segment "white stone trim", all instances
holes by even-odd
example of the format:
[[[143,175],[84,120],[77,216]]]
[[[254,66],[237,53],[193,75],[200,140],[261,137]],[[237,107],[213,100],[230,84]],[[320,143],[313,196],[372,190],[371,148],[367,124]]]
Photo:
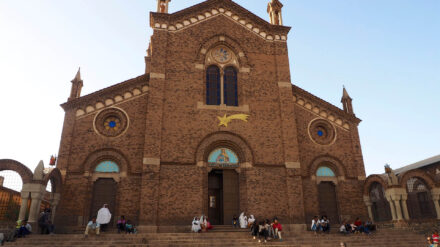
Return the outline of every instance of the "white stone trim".
[[[160,158],[154,158],[146,157],[144,158],[143,159],[143,164],[146,165],[160,165]]]
[[[157,73],[151,72],[150,75],[150,79],[165,79],[165,74],[161,73]]]
[[[297,169],[301,168],[301,166],[300,162],[285,162],[285,165],[287,169]]]
[[[280,82],[282,81],[278,82],[278,86],[281,88],[291,88],[292,86],[291,82]]]

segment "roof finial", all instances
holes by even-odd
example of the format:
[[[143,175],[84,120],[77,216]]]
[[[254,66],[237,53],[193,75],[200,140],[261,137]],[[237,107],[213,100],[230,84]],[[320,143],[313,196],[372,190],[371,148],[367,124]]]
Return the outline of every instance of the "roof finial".
[[[82,80],[81,78],[80,67],[79,68],[74,79],[73,78],[72,82],[78,82]]]
[[[270,19],[270,23],[273,25],[283,25],[282,15],[281,12],[283,5],[279,0],[270,0],[270,2],[268,4],[267,11],[269,14]]]
[[[157,12],[162,13],[168,13],[168,10],[169,2],[171,2],[171,0],[156,0],[158,1]]]

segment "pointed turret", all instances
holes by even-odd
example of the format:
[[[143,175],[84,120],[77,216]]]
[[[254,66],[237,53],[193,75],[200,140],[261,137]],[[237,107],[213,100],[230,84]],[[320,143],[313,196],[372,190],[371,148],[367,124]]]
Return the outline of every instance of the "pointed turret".
[[[352,99],[349,95],[344,85],[343,90],[343,95],[341,99],[341,103],[343,104],[343,108],[346,113],[354,115],[354,113],[352,105]]]
[[[168,10],[169,2],[171,2],[171,0],[158,0],[157,12],[162,13],[168,13]]]
[[[81,94],[81,90],[83,86],[83,81],[81,78],[80,68],[79,67],[77,74],[76,74],[74,79],[71,81],[72,83],[71,91],[70,96],[68,99],[68,101],[70,101],[74,99],[79,98]]]
[[[279,0],[271,0],[268,4],[267,11],[269,14],[270,19],[270,23],[274,25],[283,25],[282,16],[281,12],[283,5]]]

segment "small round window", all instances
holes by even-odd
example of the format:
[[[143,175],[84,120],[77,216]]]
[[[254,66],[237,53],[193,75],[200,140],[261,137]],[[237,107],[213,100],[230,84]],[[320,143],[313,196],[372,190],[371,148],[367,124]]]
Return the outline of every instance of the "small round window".
[[[95,129],[101,134],[108,137],[115,137],[121,135],[126,129],[128,125],[128,119],[125,113],[120,110],[116,108],[109,108],[99,113],[95,120]]]
[[[316,143],[322,145],[329,145],[333,143],[336,137],[336,132],[332,124],[327,121],[323,119],[316,119],[311,122],[309,126],[309,134],[312,140]]]

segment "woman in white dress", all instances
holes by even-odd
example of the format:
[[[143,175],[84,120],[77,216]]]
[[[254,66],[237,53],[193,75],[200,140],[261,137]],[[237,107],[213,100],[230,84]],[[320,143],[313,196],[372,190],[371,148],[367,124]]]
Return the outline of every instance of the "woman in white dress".
[[[248,224],[247,218],[244,214],[244,212],[242,212],[239,217],[240,227],[241,228],[247,228]]]
[[[250,227],[255,221],[254,215],[250,215],[250,218],[248,220],[248,227]]]
[[[198,217],[194,217],[193,221],[192,222],[192,232],[193,232],[197,233],[201,231],[200,221],[199,221]]]

